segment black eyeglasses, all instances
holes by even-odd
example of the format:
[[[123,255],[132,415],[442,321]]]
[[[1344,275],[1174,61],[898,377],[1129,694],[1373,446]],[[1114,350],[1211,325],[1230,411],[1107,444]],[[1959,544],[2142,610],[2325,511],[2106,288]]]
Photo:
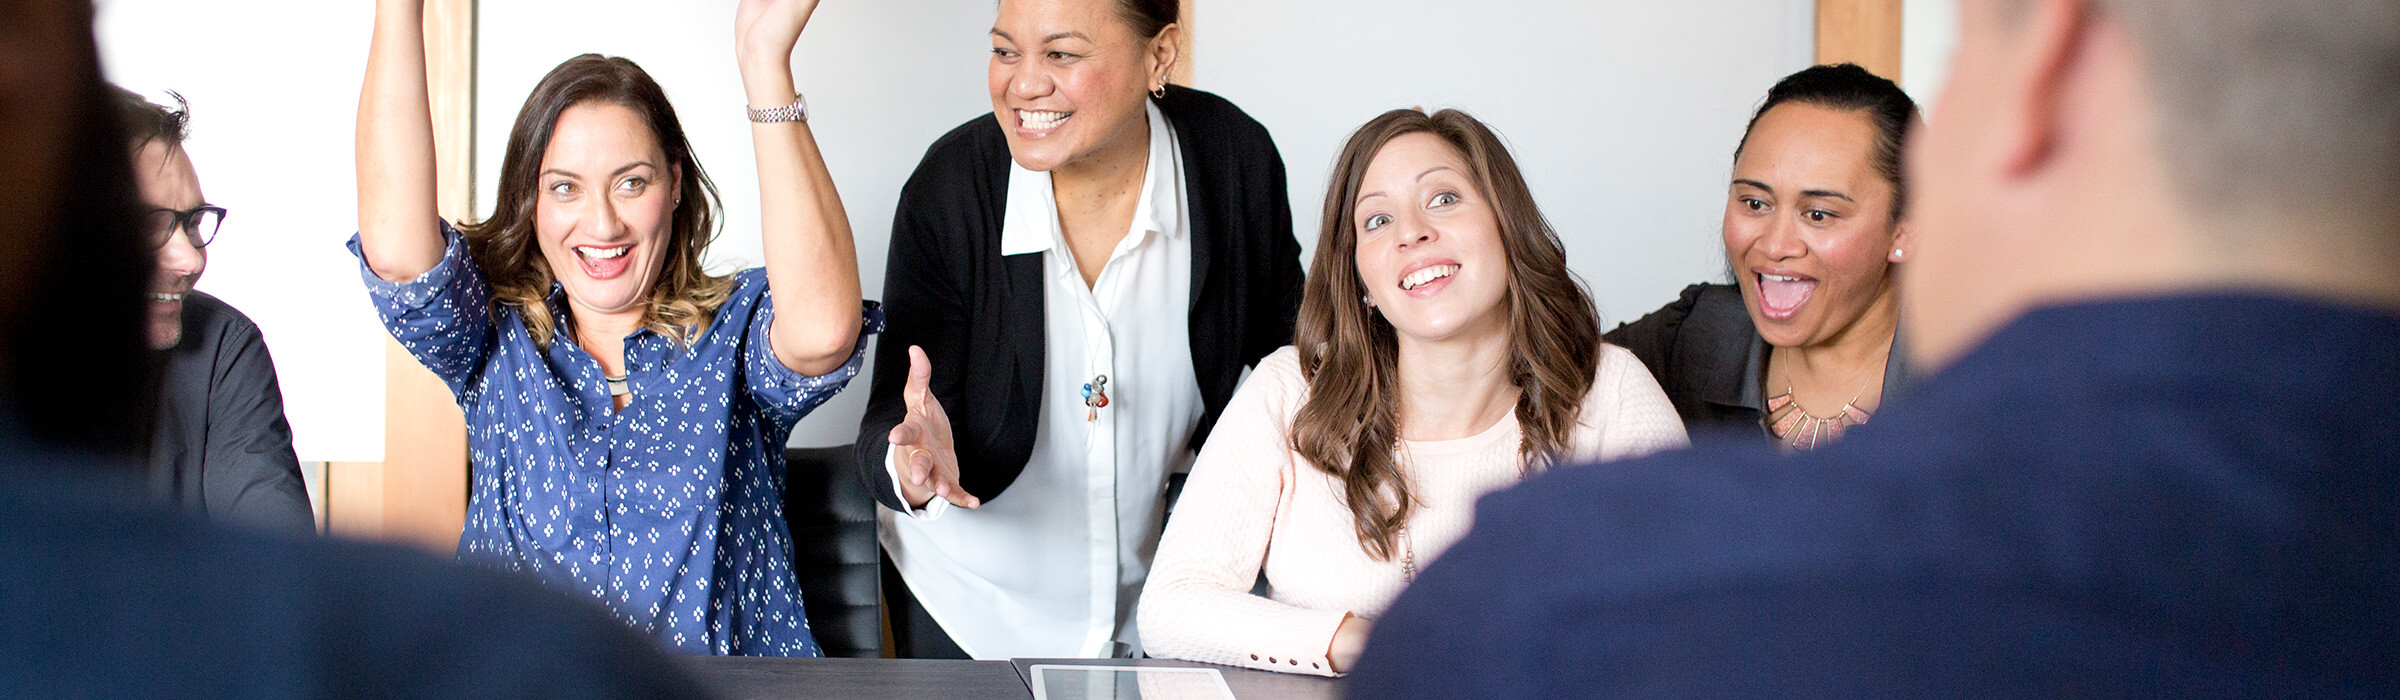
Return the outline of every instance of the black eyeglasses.
[[[188,242],[196,249],[206,247],[216,234],[227,212],[224,208],[212,205],[204,204],[189,210],[180,211],[163,208],[154,208],[146,213],[143,223],[145,233],[149,236],[154,248],[163,248],[176,232],[181,231],[186,234]]]

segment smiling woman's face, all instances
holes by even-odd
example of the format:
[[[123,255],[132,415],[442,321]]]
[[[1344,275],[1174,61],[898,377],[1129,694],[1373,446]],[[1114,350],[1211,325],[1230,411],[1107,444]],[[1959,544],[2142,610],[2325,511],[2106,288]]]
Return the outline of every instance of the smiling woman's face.
[[[1151,58],[1151,38],[1138,36],[1118,12],[1115,0],[1002,0],[991,35],[993,51],[987,81],[995,117],[1001,123],[1013,160],[1031,171],[1049,171],[1141,136],[1146,128],[1145,100],[1159,69]]]
[[[1772,108],[1756,121],[1736,163],[1724,215],[1723,235],[1728,257],[1754,325],[1769,344],[1785,347],[1813,346],[1837,338],[1880,300],[1893,294],[1890,275],[1899,228],[1892,217],[1893,187],[1874,167],[1877,130],[1867,113],[1832,109],[1804,103],[1786,103]]]
[[[635,110],[612,103],[583,103],[561,111],[542,159],[535,210],[536,239],[554,278],[561,282],[571,303],[580,311],[610,314],[641,310],[663,267],[677,197],[679,172],[669,164],[652,129]]]
[[[1361,177],[1350,223],[1357,239],[1355,261],[1363,288],[1387,321],[1404,337],[1432,341],[1506,332],[1509,265],[1496,212],[1476,186],[1465,159],[1449,143],[1431,134],[1419,132],[1395,137],[1379,150]]]

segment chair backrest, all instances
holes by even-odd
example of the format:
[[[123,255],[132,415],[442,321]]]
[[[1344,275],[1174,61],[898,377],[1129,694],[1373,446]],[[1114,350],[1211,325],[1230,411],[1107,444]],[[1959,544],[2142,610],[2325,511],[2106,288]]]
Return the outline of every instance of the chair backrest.
[[[827,657],[883,657],[880,601],[880,549],[876,536],[875,503],[855,474],[855,449],[847,446],[788,449],[784,507],[793,542],[793,564],[811,631]]]

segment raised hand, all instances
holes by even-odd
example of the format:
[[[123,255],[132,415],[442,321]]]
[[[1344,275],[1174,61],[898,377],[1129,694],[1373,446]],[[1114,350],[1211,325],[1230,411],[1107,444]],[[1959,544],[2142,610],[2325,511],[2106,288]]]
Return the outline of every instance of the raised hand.
[[[789,369],[814,377],[840,368],[853,353],[861,326],[861,298],[855,246],[846,212],[811,129],[805,121],[752,122],[750,130],[757,162],[761,244],[775,309],[772,334],[776,357]],[[793,49],[818,0],[742,0],[736,9],[735,28],[736,57],[747,106],[754,111],[794,106],[798,97],[791,64]]]
[[[382,0],[378,4],[358,109],[355,141],[358,222],[361,250],[370,269],[381,279],[406,282],[439,264],[446,244],[437,225],[436,166],[425,51],[423,0]]]
[[[787,63],[799,36],[817,5],[817,0],[742,0],[737,9],[735,32],[736,55],[747,69],[754,62]]]
[[[921,507],[937,496],[960,507],[978,508],[981,500],[959,486],[959,470],[950,423],[939,401],[929,390],[931,369],[928,358],[921,348],[913,345],[909,348],[910,368],[903,395],[907,415],[889,434],[890,450],[898,456],[901,495],[913,507]]]

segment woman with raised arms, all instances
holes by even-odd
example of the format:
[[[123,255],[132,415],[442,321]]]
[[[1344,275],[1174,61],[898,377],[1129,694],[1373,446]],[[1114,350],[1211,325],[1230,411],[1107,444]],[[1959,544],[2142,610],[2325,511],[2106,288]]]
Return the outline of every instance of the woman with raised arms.
[[[695,654],[813,656],[819,652],[804,617],[782,511],[783,447],[794,422],[838,391],[860,370],[864,335],[880,329],[881,311],[861,301],[851,233],[793,83],[790,56],[816,0],[743,0],[737,10],[735,44],[758,166],[765,267],[719,277],[703,270],[703,254],[715,231],[717,197],[661,88],[630,60],[586,54],[559,64],[533,88],[510,133],[494,212],[483,222],[454,227],[435,215],[436,183],[420,0],[380,1],[358,122],[359,234],[352,242],[377,311],[395,338],[452,388],[468,422],[472,482],[461,560],[535,575],[556,588],[589,596],[671,649]],[[710,117],[731,119],[735,104]]]

